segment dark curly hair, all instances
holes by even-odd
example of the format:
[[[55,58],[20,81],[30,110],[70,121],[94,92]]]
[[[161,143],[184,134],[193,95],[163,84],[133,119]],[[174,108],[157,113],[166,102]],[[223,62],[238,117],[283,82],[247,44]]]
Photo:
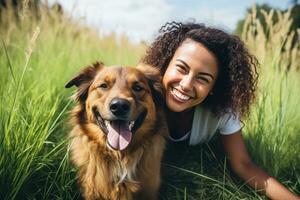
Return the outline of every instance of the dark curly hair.
[[[203,103],[208,106],[218,116],[228,113],[237,114],[241,117],[245,117],[249,114],[250,104],[255,100],[255,93],[257,86],[258,75],[257,70],[258,62],[256,58],[250,54],[245,45],[237,36],[231,35],[219,29],[208,27],[203,24],[191,23],[168,22],[160,28],[159,33],[155,40],[147,50],[145,57],[142,58],[141,62],[160,69],[162,77],[165,72],[176,50],[182,43],[186,39],[191,39],[202,44],[212,52],[214,53],[218,60],[219,75],[213,89],[213,94],[208,96]]]

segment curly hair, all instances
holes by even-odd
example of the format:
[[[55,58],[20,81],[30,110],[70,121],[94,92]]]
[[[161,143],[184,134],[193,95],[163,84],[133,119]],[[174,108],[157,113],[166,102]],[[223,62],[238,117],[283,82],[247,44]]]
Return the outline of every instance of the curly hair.
[[[142,62],[151,66],[158,68],[163,76],[175,52],[185,39],[191,39],[202,44],[213,53],[214,53],[218,61],[218,65],[219,73],[218,78],[214,86],[212,95],[208,95],[203,104],[210,107],[210,108],[217,116],[221,116],[226,113],[238,114],[240,117],[244,117],[249,114],[250,106],[255,98],[255,92],[257,87],[258,75],[257,70],[258,62],[256,58],[250,54],[245,45],[237,36],[231,35],[219,29],[208,27],[203,24],[192,23],[168,22],[160,28],[159,33],[154,42],[150,45],[141,61]]]

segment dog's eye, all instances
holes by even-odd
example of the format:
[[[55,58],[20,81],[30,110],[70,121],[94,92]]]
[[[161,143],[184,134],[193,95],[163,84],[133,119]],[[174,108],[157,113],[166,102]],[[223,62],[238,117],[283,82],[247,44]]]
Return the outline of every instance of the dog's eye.
[[[105,83],[103,83],[99,85],[100,88],[107,89],[108,87],[109,86]]]
[[[133,85],[132,89],[137,92],[139,92],[143,90],[143,87],[142,87],[138,85]]]

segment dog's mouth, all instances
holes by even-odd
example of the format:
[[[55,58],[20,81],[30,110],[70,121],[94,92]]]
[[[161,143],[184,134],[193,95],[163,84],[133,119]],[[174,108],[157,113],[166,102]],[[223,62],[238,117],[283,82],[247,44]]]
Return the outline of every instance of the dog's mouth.
[[[145,110],[138,116],[136,120],[127,121],[123,119],[120,119],[116,118],[112,120],[108,120],[104,119],[96,109],[92,109],[95,116],[97,124],[107,136],[107,145],[114,150],[124,150],[130,143],[132,139],[134,133],[140,128],[142,124],[145,119],[147,112],[147,110]]]

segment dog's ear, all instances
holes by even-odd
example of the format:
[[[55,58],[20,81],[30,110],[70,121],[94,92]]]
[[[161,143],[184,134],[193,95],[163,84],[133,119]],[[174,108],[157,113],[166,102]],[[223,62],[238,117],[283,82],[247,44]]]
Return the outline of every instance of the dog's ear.
[[[145,75],[148,80],[148,83],[151,89],[152,94],[154,101],[156,105],[164,105],[164,92],[162,82],[162,77],[159,69],[155,67],[149,65],[143,64],[139,64],[136,68],[141,71]]]
[[[97,71],[101,69],[104,65],[102,62],[97,62],[93,64],[85,67],[74,77],[69,81],[66,83],[65,88],[69,88],[75,85],[77,87],[81,86],[80,85],[93,79],[96,74]]]
[[[85,67],[74,77],[69,81],[66,83],[65,88],[69,88],[75,85],[77,87],[77,91],[74,95],[75,99],[81,101],[85,101],[85,100],[87,97],[88,89],[92,83],[92,82],[98,71],[102,69],[104,66],[105,65],[101,62],[97,62],[93,64]]]

